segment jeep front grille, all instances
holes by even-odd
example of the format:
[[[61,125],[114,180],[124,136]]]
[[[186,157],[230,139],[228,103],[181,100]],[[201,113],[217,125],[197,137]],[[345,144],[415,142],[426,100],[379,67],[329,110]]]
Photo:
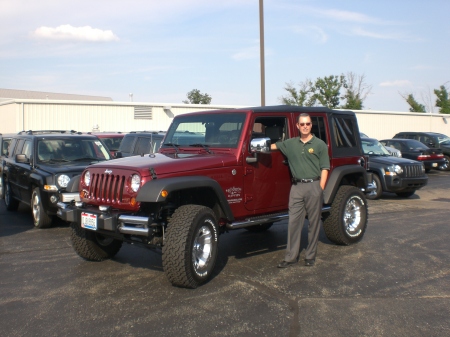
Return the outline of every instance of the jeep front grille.
[[[91,179],[91,186],[89,192],[89,198],[95,200],[99,202],[110,203],[118,203],[122,202],[123,192],[125,181],[125,176],[117,175],[101,174],[97,174],[93,173]]]
[[[422,165],[406,165],[404,168],[404,176],[408,178],[420,177],[424,176],[424,174],[422,170]]]

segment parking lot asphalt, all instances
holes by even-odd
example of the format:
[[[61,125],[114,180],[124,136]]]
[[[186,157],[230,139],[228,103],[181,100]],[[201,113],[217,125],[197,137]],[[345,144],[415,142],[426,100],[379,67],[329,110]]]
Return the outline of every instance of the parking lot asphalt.
[[[369,225],[363,240],[353,246],[338,246],[330,243],[322,231],[315,267],[306,267],[299,263],[283,270],[275,267],[283,259],[287,233],[287,221],[277,223],[265,233],[251,233],[245,230],[234,231],[220,236],[219,257],[212,280],[195,290],[172,287],[163,273],[160,253],[126,244],[114,259],[98,263],[85,261],[78,257],[70,245],[68,224],[60,223],[49,229],[34,229],[29,208],[21,204],[18,212],[8,212],[0,200],[0,324],[1,336],[450,336],[450,226],[450,172],[430,171],[428,185],[410,198],[404,200],[386,192],[380,200],[369,201]],[[306,243],[305,226],[302,239],[302,250]]]

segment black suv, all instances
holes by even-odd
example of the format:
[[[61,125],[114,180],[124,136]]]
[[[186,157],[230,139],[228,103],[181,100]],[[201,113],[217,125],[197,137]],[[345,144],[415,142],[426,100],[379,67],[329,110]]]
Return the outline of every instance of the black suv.
[[[4,190],[3,173],[3,158],[8,156],[8,148],[11,141],[11,139],[14,134],[1,134],[0,132],[0,199],[2,199],[4,194]]]
[[[35,227],[42,228],[51,226],[53,216],[57,214],[57,201],[72,201],[68,199],[79,199],[78,193],[65,194],[65,199],[61,197],[71,178],[81,173],[85,167],[91,164],[106,160],[111,158],[106,146],[96,136],[69,131],[23,131],[13,136],[10,143],[8,156],[3,159],[4,168],[2,174],[5,189],[4,198],[7,210],[12,211],[16,210],[20,202],[31,205]]]
[[[436,148],[441,149],[444,155],[445,160],[445,164],[439,166],[439,169],[450,171],[449,159],[450,161],[450,138],[446,135],[438,133],[430,132],[401,132],[396,134],[393,138],[414,139],[419,141],[431,148]]]
[[[383,192],[392,192],[401,197],[409,197],[413,195],[417,189],[424,187],[428,183],[428,178],[425,172],[425,167],[423,163],[414,160],[392,156],[389,152],[377,139],[369,138],[361,138],[362,146],[364,153],[369,156],[369,163],[368,167],[369,171],[373,173],[373,185],[375,185],[375,191],[367,196],[368,199],[376,199],[380,197]]]
[[[139,131],[137,132],[133,131],[125,135],[116,154],[116,158],[128,157],[131,156],[147,154],[158,152],[161,142],[165,135],[165,132],[159,131]]]

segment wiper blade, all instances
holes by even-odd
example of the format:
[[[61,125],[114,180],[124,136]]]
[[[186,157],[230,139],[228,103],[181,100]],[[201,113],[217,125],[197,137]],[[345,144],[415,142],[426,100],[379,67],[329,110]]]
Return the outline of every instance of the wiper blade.
[[[81,158],[74,159],[71,161],[80,161],[89,160],[93,160],[100,161],[100,159],[92,157],[85,157]]]
[[[191,144],[188,146],[195,147],[203,147],[207,152],[211,154],[212,152],[210,150],[208,145],[200,143],[194,143],[196,144]]]
[[[180,146],[179,144],[171,143],[163,143],[163,145],[171,146],[174,147],[176,153],[178,156],[178,147]]]

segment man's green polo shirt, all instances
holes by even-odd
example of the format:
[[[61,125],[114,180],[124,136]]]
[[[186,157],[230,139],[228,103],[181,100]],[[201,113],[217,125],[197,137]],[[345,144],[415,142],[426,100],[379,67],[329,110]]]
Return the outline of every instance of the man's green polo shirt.
[[[325,169],[329,170],[330,164],[328,152],[328,148],[325,142],[313,135],[313,137],[308,142],[304,143],[300,140],[300,137],[291,138],[284,141],[277,142],[276,145],[279,150],[288,158],[289,164],[293,177],[299,179],[310,179],[322,176],[321,175],[321,171]]]

